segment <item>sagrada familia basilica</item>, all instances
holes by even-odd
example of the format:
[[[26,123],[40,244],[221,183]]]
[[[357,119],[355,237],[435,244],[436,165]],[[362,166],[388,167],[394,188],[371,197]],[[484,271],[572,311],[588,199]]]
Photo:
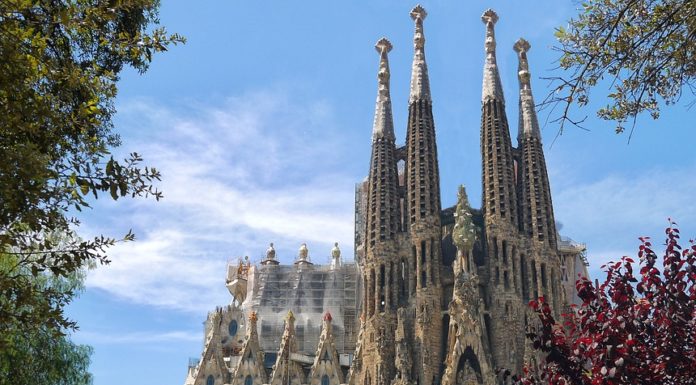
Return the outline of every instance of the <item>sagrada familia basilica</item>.
[[[208,314],[201,358],[190,362],[185,385],[436,385],[505,384],[500,368],[515,372],[538,357],[525,340],[525,328],[535,320],[527,305],[529,300],[543,296],[557,314],[576,300],[573,283],[578,274],[587,275],[583,246],[559,235],[555,223],[549,182],[531,87],[527,55],[531,45],[522,38],[513,45],[519,59],[519,123],[516,148],[511,140],[496,56],[495,25],[499,17],[490,9],[481,15],[485,28],[485,58],[481,108],[482,208],[470,208],[464,187],[460,187],[457,206],[442,209],[435,128],[425,49],[424,21],[428,13],[418,5],[409,13],[415,24],[414,49],[405,146],[397,146],[393,127],[388,54],[393,46],[386,38],[375,44],[379,56],[378,85],[369,176],[356,187],[355,262],[343,263],[337,243],[331,252],[330,265],[312,264],[307,246],[303,244],[293,265],[280,265],[272,243],[258,266],[246,261],[228,267],[226,284],[233,298],[231,304]]]

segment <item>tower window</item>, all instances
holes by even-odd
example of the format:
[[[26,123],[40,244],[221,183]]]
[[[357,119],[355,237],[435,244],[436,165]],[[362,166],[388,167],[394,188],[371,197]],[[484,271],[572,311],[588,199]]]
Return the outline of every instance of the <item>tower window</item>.
[[[321,377],[321,385],[329,385],[330,383],[329,376],[325,374]],[[245,385],[247,385],[246,383]]]
[[[237,334],[238,330],[238,325],[237,321],[233,319],[234,320],[231,320],[228,326],[228,329],[229,335],[233,337]]]
[[[206,380],[206,385],[214,385],[215,381],[213,376],[211,375],[209,375]]]
[[[253,385],[253,379],[251,375],[247,375],[245,378],[244,383],[244,385]]]

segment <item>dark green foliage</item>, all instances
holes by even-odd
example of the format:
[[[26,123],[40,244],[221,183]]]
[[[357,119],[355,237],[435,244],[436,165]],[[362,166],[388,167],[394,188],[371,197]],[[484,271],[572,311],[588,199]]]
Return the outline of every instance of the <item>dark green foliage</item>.
[[[63,316],[62,307],[72,298],[66,292],[36,285],[35,279],[45,274],[59,278],[67,276],[93,262],[107,263],[106,248],[119,240],[105,236],[83,241],[73,235],[80,221],[69,213],[89,208],[88,199],[105,194],[113,199],[128,196],[153,196],[159,200],[161,193],[151,184],[161,178],[157,169],[141,166],[142,158],[134,153],[127,159],[120,161],[111,157],[111,149],[120,144],[119,136],[112,132],[116,85],[121,69],[129,66],[142,73],[146,71],[154,53],[166,50],[169,45],[184,41],[179,35],[168,35],[163,28],[156,28],[159,1],[151,0],[0,0],[0,256],[3,268],[0,274],[0,325],[28,330],[47,329],[57,331],[75,326]],[[130,232],[122,240],[132,240],[133,236]]]
[[[22,288],[16,297],[20,301],[13,301],[7,297],[0,297],[0,308],[14,311],[20,318],[21,322],[0,325],[0,385],[69,385],[91,384],[91,376],[88,371],[92,347],[73,344],[67,336],[56,333],[66,331],[55,324],[40,325],[39,313],[45,316],[56,312],[57,302],[68,303],[83,289],[84,272],[80,271],[71,273],[64,277],[57,277],[49,273],[39,274],[35,277],[29,272],[19,268],[18,277],[21,281],[17,288]],[[13,265],[6,263],[17,259],[9,256],[3,259],[0,271],[4,272]],[[23,327],[29,320],[33,327]]]

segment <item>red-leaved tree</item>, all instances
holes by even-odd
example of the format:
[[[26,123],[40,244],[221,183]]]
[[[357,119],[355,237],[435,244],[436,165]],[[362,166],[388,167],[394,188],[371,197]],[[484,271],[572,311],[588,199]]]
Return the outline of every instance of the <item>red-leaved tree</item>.
[[[555,320],[548,305],[542,298],[529,304],[539,316],[540,322],[535,329],[527,333],[535,348],[546,354],[546,358],[537,366],[528,366],[520,378],[514,378],[517,385],[577,385],[662,384],[671,385],[696,384],[696,245],[692,239],[685,250],[679,244],[679,230],[672,221],[666,231],[666,247],[661,259],[654,251],[649,238],[642,238],[638,254],[640,271],[634,276],[634,260],[624,257],[603,267],[607,273],[606,280],[600,284],[581,277],[575,284],[582,304],[563,316],[563,326]]]

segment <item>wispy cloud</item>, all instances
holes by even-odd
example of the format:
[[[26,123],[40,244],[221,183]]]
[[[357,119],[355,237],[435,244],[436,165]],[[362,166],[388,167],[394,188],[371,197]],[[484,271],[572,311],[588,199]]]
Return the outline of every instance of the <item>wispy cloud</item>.
[[[77,333],[75,339],[78,343],[81,341],[86,341],[91,344],[139,344],[160,343],[190,341],[201,341],[203,337],[200,331],[177,331],[161,332],[157,331],[122,333],[110,333],[82,331]]]
[[[696,164],[686,166],[671,168],[657,168],[634,175],[610,175],[585,183],[575,180],[571,183],[558,183],[563,187],[553,194],[556,218],[564,224],[563,233],[588,244],[588,258],[591,264],[591,272],[598,273],[600,266],[610,260],[617,260],[624,255],[636,255],[640,236],[652,236],[656,245],[662,243],[668,216],[681,226],[684,242],[696,236],[696,205],[694,201],[696,188]]]
[[[357,177],[341,172],[340,163],[350,156],[348,149],[340,145],[343,135],[333,126],[331,108],[322,102],[295,103],[282,92],[262,92],[231,98],[212,106],[186,106],[175,108],[140,100],[126,103],[119,107],[119,124],[131,130],[128,136],[137,138],[123,147],[146,154],[147,161],[161,170],[163,177],[161,186],[166,198],[157,204],[146,200],[102,202],[95,212],[109,213],[86,221],[90,229],[110,233],[122,226],[135,227],[139,240],[114,247],[111,251],[112,263],[91,273],[87,281],[88,287],[96,287],[129,301],[201,313],[230,300],[224,285],[225,262],[233,257],[248,255],[254,259],[260,257],[270,241],[275,241],[278,254],[289,262],[302,242],[307,242],[315,259],[321,261],[329,252],[333,241],[340,241],[348,258],[352,250],[354,184]]]

